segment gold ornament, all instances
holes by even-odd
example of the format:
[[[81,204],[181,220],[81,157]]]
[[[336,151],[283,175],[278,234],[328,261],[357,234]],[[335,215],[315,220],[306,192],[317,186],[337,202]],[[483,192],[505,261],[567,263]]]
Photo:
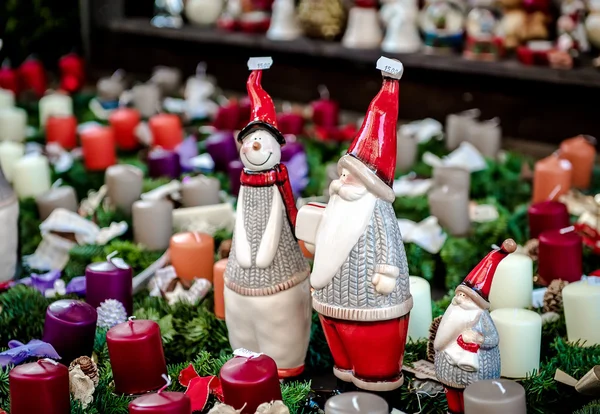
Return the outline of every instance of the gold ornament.
[[[82,356],[77,358],[71,362],[69,367],[69,371],[71,371],[78,366],[79,366],[82,372],[92,380],[95,386],[97,386],[99,380],[98,369],[96,364],[90,357],[86,356]]]
[[[561,280],[553,280],[548,287],[544,295],[543,302],[543,309],[544,313],[551,312],[561,313],[563,309],[563,305],[562,290],[569,282]]]
[[[427,348],[427,358],[430,362],[434,362],[435,356],[434,342],[436,335],[438,329],[443,316],[437,316],[432,322],[430,326],[429,333]]]
[[[346,12],[341,0],[301,0],[298,9],[298,17],[305,34],[309,37],[320,38],[332,40],[342,34],[346,20]]]

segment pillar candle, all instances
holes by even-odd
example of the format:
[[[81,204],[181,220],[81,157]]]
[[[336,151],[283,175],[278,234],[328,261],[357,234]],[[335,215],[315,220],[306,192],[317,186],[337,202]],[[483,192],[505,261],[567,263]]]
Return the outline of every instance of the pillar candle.
[[[480,116],[480,111],[477,109],[473,109],[457,114],[451,114],[447,116],[446,121],[446,136],[445,134],[446,148],[449,150],[454,150],[464,141],[469,137],[471,128],[476,124],[476,119]]]
[[[23,157],[25,149],[23,144],[10,141],[4,141],[0,143],[0,167],[4,173],[5,177],[9,182],[13,182],[13,172],[15,164]]]
[[[471,175],[470,171],[464,168],[449,166],[436,166],[433,170],[433,174],[434,186],[439,187],[447,186],[454,188],[465,190],[468,194],[470,191]]]
[[[110,124],[114,131],[116,143],[119,148],[123,150],[131,150],[136,149],[139,145],[138,138],[136,134],[136,129],[140,122],[140,113],[136,109],[130,108],[119,108],[112,112],[109,118]]]
[[[171,237],[169,251],[171,263],[174,267],[179,278],[186,280],[192,280],[195,278],[203,278],[209,280],[212,284],[213,278],[214,252],[214,240],[209,234],[195,232],[177,233]]]
[[[535,163],[533,185],[533,203],[549,200],[557,200],[559,196],[568,192],[571,186],[572,174],[572,165],[566,160],[562,160],[554,154]]]
[[[133,229],[134,242],[140,244],[152,251],[165,251],[169,246],[170,239],[173,232],[173,217],[172,219],[173,204],[169,201],[165,199],[148,201],[140,200],[135,202],[132,207]]]
[[[286,113],[281,113],[277,116],[278,128],[282,134],[287,135],[302,135],[304,131],[304,119],[301,114],[292,112],[288,112]]]
[[[511,254],[503,260],[499,264],[492,282],[489,298],[491,309],[512,308],[527,308],[532,306],[533,276],[533,261],[529,256],[522,254]]]
[[[224,290],[224,274],[227,266],[228,260],[227,258],[218,261],[214,264],[213,271],[213,278],[214,300],[214,313],[218,319],[225,320]]]
[[[173,95],[178,93],[181,87],[181,83],[182,75],[180,70],[174,67],[158,66],[153,69],[153,73],[150,82],[157,85],[161,91],[165,95]]]
[[[142,170],[134,166],[121,164],[111,166],[106,170],[105,177],[105,183],[107,187],[107,194],[110,201],[111,205],[115,207],[130,217],[133,203],[139,199],[142,192],[144,174]]]
[[[23,108],[11,107],[9,108],[4,108],[0,109],[0,141],[12,141],[21,142],[25,140],[27,131],[27,113]]]
[[[77,146],[77,119],[72,115],[51,115],[46,121],[45,129],[46,141],[48,143],[54,142],[60,144],[62,148],[70,150]]]
[[[174,179],[179,177],[181,174],[180,158],[177,152],[172,151],[168,151],[158,148],[149,152],[147,161],[148,163],[149,176],[153,178],[165,177]]]
[[[546,230],[560,229],[568,227],[570,223],[569,213],[565,204],[555,201],[542,201],[533,204],[529,207],[528,211],[530,238],[538,238],[541,233]]]
[[[568,284],[562,291],[563,302],[567,328],[567,332],[568,340],[572,342],[578,341],[585,342],[584,346],[600,345],[600,329],[598,329],[598,323],[600,320],[600,285],[592,284],[587,280],[583,280],[578,282]]]
[[[16,95],[18,95],[20,91],[20,88],[17,70],[11,68],[10,63],[5,61],[0,66],[0,88],[12,91]]]
[[[93,171],[101,171],[105,170],[110,166],[116,163],[115,139],[113,130],[109,127],[92,127],[81,132],[81,140],[83,157],[86,169]]]
[[[73,103],[71,97],[65,94],[59,93],[52,93],[41,98],[39,102],[39,114],[40,126],[44,127],[49,116],[53,115],[58,116],[64,116],[73,115]]]
[[[505,379],[495,379],[491,380],[482,380],[474,382],[467,387],[464,392],[464,413],[467,414],[527,414],[526,399],[525,389],[517,382]]]
[[[95,309],[87,303],[78,300],[64,299],[50,304],[47,309],[44,327],[43,341],[50,343],[61,357],[61,362],[67,366],[75,359],[81,356],[91,356],[93,352],[96,328],[97,317],[97,313]]]
[[[495,159],[498,155],[501,145],[501,137],[502,135],[500,126],[500,122],[498,118],[495,118],[490,120],[479,122],[474,122],[471,126],[468,139],[484,157]]]
[[[0,108],[9,108],[14,107],[15,103],[15,94],[11,90],[5,89],[0,88]]]
[[[220,371],[220,377],[224,399],[224,403],[231,406],[236,409],[242,410],[242,414],[254,414],[258,406],[263,403],[282,399],[281,390],[278,377],[277,365],[273,359],[266,355],[262,354],[248,358],[246,357],[237,356],[231,359],[224,364]]]
[[[149,119],[149,124],[153,138],[153,146],[162,148],[168,150],[174,150],[183,140],[183,130],[180,118],[174,114],[169,114],[164,113],[156,115]]]
[[[68,367],[48,360],[39,360],[39,361],[25,364],[14,367],[9,374],[10,408],[10,414],[30,414],[34,413],[55,414],[67,414],[71,413],[70,404],[69,379]]]
[[[241,183],[240,184],[241,178],[241,174],[244,167],[242,162],[238,160],[234,160],[229,163],[228,168],[228,174],[230,182],[230,193],[235,196],[238,195]]]
[[[469,233],[470,229],[469,206],[469,197],[466,191],[457,190],[448,186],[434,188],[430,193],[428,198],[431,215],[437,217],[441,226],[448,230],[451,235],[456,236],[463,236]]]
[[[314,102],[311,104],[313,112],[313,122],[316,126],[325,127],[333,127],[338,126],[339,122],[339,106],[337,102],[330,99],[326,97],[324,97],[319,100]]]
[[[92,263],[87,266],[85,270],[86,286],[86,302],[95,308],[99,307],[101,303],[108,299],[114,299],[122,303],[126,310],[128,315],[133,313],[132,282],[133,277],[132,268],[121,260],[119,261],[108,259],[108,261]]]
[[[234,130],[238,127],[240,116],[240,107],[237,101],[233,100],[219,107],[212,124],[217,131],[230,132]]]
[[[132,89],[132,101],[134,106],[140,113],[143,118],[149,118],[159,112],[162,106],[161,101],[161,95],[160,90],[157,85],[148,83],[134,86]]]
[[[427,339],[429,336],[429,330],[432,320],[431,288],[429,282],[423,278],[414,276],[410,276],[410,292],[413,298],[413,307],[410,314],[408,337],[409,338],[415,341],[422,339]]]
[[[168,374],[162,345],[159,325],[155,321],[145,320],[131,320],[112,327],[107,333],[106,338],[115,385],[115,391],[120,394],[132,395],[146,393],[157,389],[164,385],[164,380],[161,376]]]
[[[500,340],[499,344],[501,359],[501,376],[511,378],[524,378],[533,371],[539,369],[541,346],[542,320],[539,314],[530,310],[513,308],[506,308],[502,309],[497,309],[491,312],[491,316],[497,329]]]
[[[572,166],[572,185],[577,188],[584,189],[589,189],[592,176],[592,172],[596,157],[595,139],[581,135],[564,141],[560,144],[560,157],[569,161]]]
[[[187,207],[204,206],[218,204],[220,203],[220,184],[219,180],[213,177],[197,176],[183,181],[181,191],[183,207]]]
[[[129,414],[191,414],[191,401],[189,397],[183,393],[179,392],[159,392],[139,397],[129,403]]]
[[[226,172],[230,162],[239,158],[239,153],[236,144],[235,137],[231,131],[227,131],[223,132],[218,132],[210,136],[204,141],[207,153],[209,154],[215,163],[215,170],[218,171]]]
[[[365,413],[374,414],[389,414],[389,407],[387,402],[381,397],[372,393],[362,392],[347,392],[335,396],[326,401],[325,408],[325,414],[361,414]]]
[[[53,188],[36,197],[36,202],[39,214],[42,221],[49,217],[54,210],[58,208],[63,208],[73,212],[77,212],[79,207],[76,194],[74,188],[69,186],[64,186]]]
[[[539,239],[538,262],[538,275],[548,284],[555,279],[560,279],[570,282],[579,281],[583,273],[582,266],[582,240],[580,236],[573,231],[566,233],[560,230],[548,230],[540,234]]]
[[[31,197],[35,197],[49,190],[51,185],[50,178],[50,169],[48,159],[44,156],[36,154],[21,157],[14,165],[12,170],[13,180],[13,187],[21,199]]]
[[[400,129],[397,136],[396,172],[408,172],[413,166],[416,160],[418,152],[418,144],[417,140],[413,135],[409,134],[401,128]]]

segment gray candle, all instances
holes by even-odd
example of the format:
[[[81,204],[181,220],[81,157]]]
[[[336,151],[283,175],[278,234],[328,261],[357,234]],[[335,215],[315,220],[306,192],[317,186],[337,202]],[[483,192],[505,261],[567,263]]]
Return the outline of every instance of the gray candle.
[[[132,99],[134,107],[137,109],[144,118],[148,118],[159,112],[162,107],[161,100],[161,93],[159,88],[157,85],[150,83],[136,85],[132,90]]]
[[[493,118],[493,119],[481,122],[476,122],[470,127],[469,138],[469,142],[475,146],[484,157],[495,159],[498,155],[501,145],[501,137],[502,135],[499,118]]]
[[[100,99],[104,101],[118,101],[125,89],[125,85],[122,78],[118,76],[114,76],[110,77],[105,77],[100,79],[97,83],[97,94]]]
[[[525,389],[519,384],[510,380],[500,379],[476,381],[464,390],[464,410],[465,414],[478,414],[482,413],[489,414],[527,414]]]
[[[75,191],[71,186],[63,186],[61,187],[51,188],[51,189],[36,197],[36,202],[41,220],[45,220],[56,208],[63,208],[74,212],[78,212],[78,203]]]
[[[437,217],[441,226],[454,236],[463,236],[468,234],[470,229],[469,204],[469,197],[466,191],[446,186],[434,188],[429,194],[429,206],[431,215]]]
[[[458,167],[446,166],[439,166],[434,168],[433,172],[434,186],[439,187],[447,186],[463,190],[470,191],[470,182],[471,176],[470,172],[466,169]]]
[[[455,150],[460,144],[462,142],[467,140],[471,131],[472,126],[476,123],[476,118],[480,116],[480,111],[477,109],[472,109],[461,113],[448,115],[446,119],[446,136],[445,138],[447,150]]]
[[[381,397],[374,394],[363,392],[348,392],[333,397],[328,400],[325,405],[325,414],[362,414],[366,413],[373,414],[389,414],[389,407],[386,401]]]
[[[183,207],[188,207],[205,206],[217,204],[221,203],[219,194],[220,188],[220,183],[218,179],[212,177],[198,176],[184,181],[182,184],[181,191]]]
[[[141,200],[133,203],[132,211],[133,215],[133,225],[134,241],[153,251],[161,251],[167,249],[173,232],[173,225],[172,216],[173,206],[171,202],[167,200],[162,199],[160,200],[147,201]]]
[[[105,183],[107,187],[107,194],[112,206],[120,210],[129,216],[131,215],[132,204],[139,199],[142,191],[143,181],[143,172],[139,168],[129,165],[113,165],[106,170],[105,177]]]
[[[396,170],[398,172],[409,172],[415,163],[418,152],[418,143],[416,138],[414,135],[407,133],[406,128],[400,128],[397,138],[397,147]]]

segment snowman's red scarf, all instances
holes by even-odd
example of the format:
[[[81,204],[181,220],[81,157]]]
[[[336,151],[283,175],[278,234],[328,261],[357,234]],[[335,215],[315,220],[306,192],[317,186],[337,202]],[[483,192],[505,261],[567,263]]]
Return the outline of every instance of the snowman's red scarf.
[[[287,170],[284,164],[278,164],[272,169],[258,172],[243,170],[241,176],[241,185],[252,187],[266,187],[276,185],[280,193],[286,208],[288,220],[292,230],[292,234],[295,234],[295,224],[298,211],[295,202]]]

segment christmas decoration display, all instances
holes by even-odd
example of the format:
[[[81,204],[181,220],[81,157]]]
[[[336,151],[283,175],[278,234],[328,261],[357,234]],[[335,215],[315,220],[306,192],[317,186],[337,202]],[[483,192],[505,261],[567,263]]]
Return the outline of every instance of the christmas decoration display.
[[[421,13],[420,20],[420,27],[424,35],[424,43],[429,51],[448,53],[450,51],[459,47],[461,42],[464,30],[464,16],[462,6],[458,3],[451,0],[432,0],[427,2]]]
[[[110,329],[114,326],[124,322],[127,320],[127,312],[125,308],[122,303],[115,299],[108,299],[103,301],[97,309],[98,320],[97,321],[97,326],[100,328]]]
[[[485,60],[489,61],[498,59],[503,54],[503,41],[501,37],[498,33],[498,26],[499,20],[497,16],[498,13],[490,7],[491,5],[489,1],[485,0],[476,2],[474,7],[468,14],[466,20],[466,33],[467,37],[465,46],[464,55],[467,59]]]
[[[409,53],[418,51],[421,47],[422,43],[419,33],[417,24],[418,14],[418,6],[417,2],[410,0],[393,0],[382,6],[380,13],[382,19],[386,25],[386,33],[381,45],[382,51],[392,53]]]
[[[356,49],[374,49],[379,47],[383,39],[383,34],[380,26],[379,19],[376,7],[376,2],[364,1],[357,1],[355,5],[350,9],[348,19],[348,24],[342,40],[342,45],[347,48]]]
[[[342,0],[300,0],[298,8],[298,18],[305,34],[310,37],[327,39],[331,40],[341,35],[345,27],[346,21],[346,14]]]
[[[273,13],[269,29],[266,34],[266,37],[272,40],[281,41],[287,41],[297,39],[301,34],[301,29],[296,15],[295,6],[295,2],[292,0],[275,0],[273,4]]]
[[[185,15],[189,21],[196,25],[205,26],[216,24],[217,21],[223,10],[225,0],[192,0],[185,2]]]

